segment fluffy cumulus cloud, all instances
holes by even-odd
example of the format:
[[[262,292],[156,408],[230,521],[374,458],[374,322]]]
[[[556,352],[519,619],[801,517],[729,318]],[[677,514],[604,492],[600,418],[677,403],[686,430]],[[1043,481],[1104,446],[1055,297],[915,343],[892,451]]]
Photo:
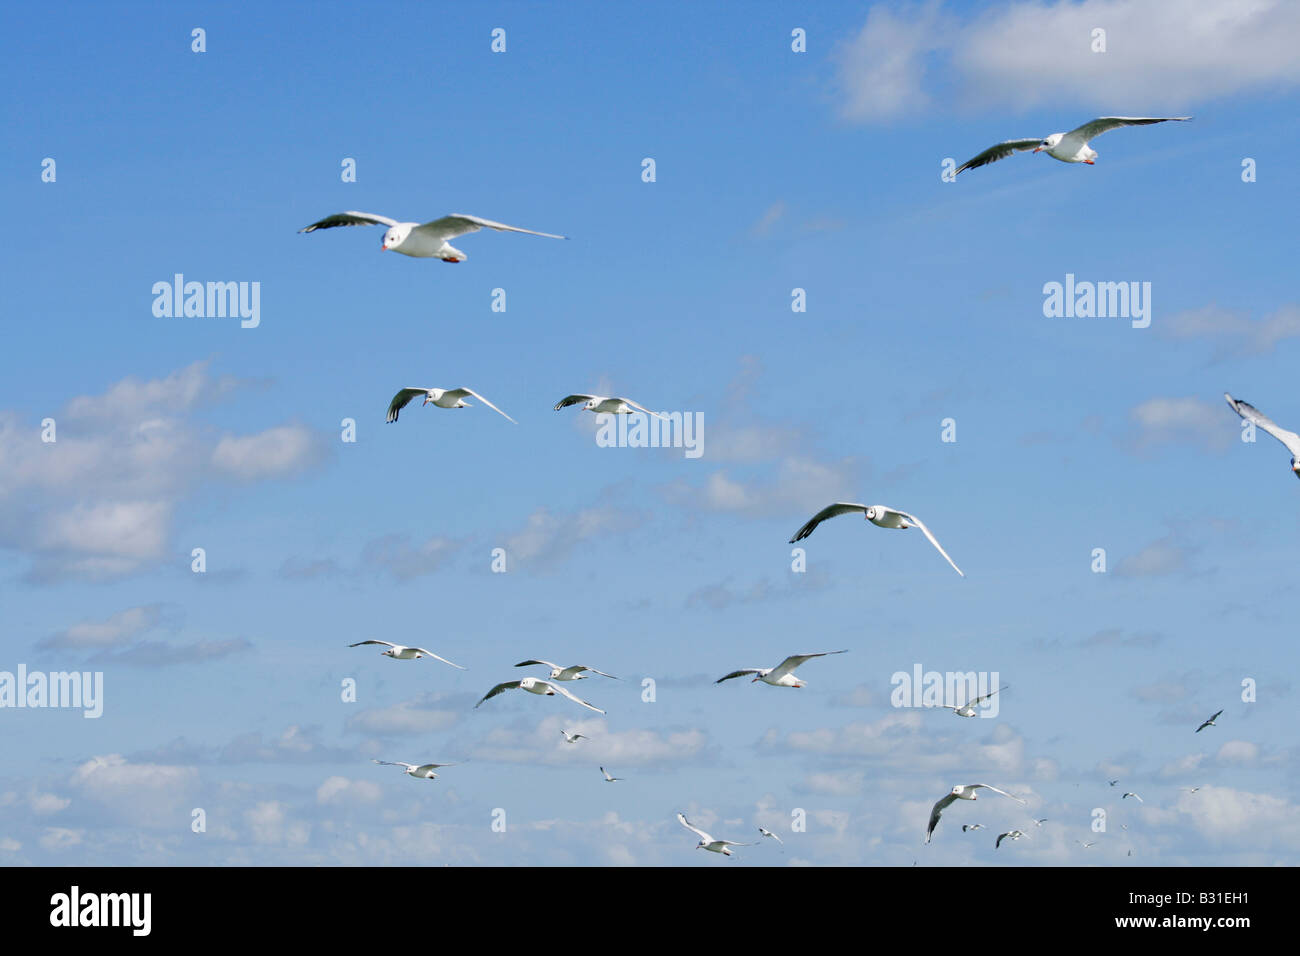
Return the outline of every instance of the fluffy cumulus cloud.
[[[866,122],[894,120],[954,102],[968,107],[1022,110],[1048,104],[1074,103],[1109,110],[1117,103],[1143,103],[1147,108],[1180,110],[1195,102],[1251,92],[1271,93],[1300,85],[1300,58],[1295,57],[1294,38],[1300,31],[1300,6],[1285,0],[1200,0],[1194,4],[1178,0],[1058,0],[997,5],[981,13],[955,3],[929,2],[906,7],[878,4],[870,9],[861,30],[842,44],[836,54],[842,113],[848,119]],[[1104,38],[1105,52],[1093,52]]]
[[[85,800],[106,810],[110,817],[120,822],[139,827],[178,828],[188,826],[191,799],[198,789],[199,777],[196,767],[130,762],[120,753],[91,757],[75,769],[69,781],[70,786]]]
[[[123,379],[99,394],[74,397],[41,428],[13,411],[0,411],[0,547],[16,550],[31,560],[29,579],[39,581],[75,578],[103,579],[123,576],[165,558],[178,508],[205,480],[257,480],[290,475],[321,461],[326,445],[317,435],[300,425],[277,425],[248,436],[222,434],[194,417],[199,406],[238,390],[244,383],[211,375],[205,362],[198,362],[158,380]]]

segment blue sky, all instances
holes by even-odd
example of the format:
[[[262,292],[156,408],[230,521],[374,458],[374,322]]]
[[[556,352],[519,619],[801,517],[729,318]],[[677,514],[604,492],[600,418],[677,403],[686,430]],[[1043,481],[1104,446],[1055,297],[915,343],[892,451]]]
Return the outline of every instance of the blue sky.
[[[49,5],[3,11],[7,143],[0,167],[15,212],[0,404],[0,670],[103,671],[105,712],[0,708],[0,860],[8,864],[640,864],[644,865],[1291,864],[1300,861],[1293,704],[1296,483],[1272,438],[1244,445],[1225,390],[1300,428],[1294,373],[1300,317],[1294,282],[1296,108],[1295,9],[1281,5],[1193,20],[1178,3],[1114,4],[742,5],[480,4],[466,10],[404,3],[365,12],[339,5]],[[346,208],[420,221],[459,211],[571,237],[568,242],[484,231],[456,241],[470,258],[456,266],[380,252],[381,229],[296,230]],[[704,451],[598,447],[591,415],[551,405],[586,390],[704,416]],[[1196,117],[1099,137],[1096,167],[1022,154],[944,183],[941,169],[1005,138],[1042,135],[1109,114]],[[890,706],[891,674],[925,670],[996,673],[1006,685],[996,719]],[[151,287],[173,277],[260,283],[261,321],[154,317]],[[1150,282],[1153,320],[1044,318],[1044,284],[1078,280]],[[807,573],[792,573],[791,534],[833,500],[884,504],[920,515],[968,576],[957,577],[923,539],[839,517],[806,541]],[[573,686],[608,715],[517,692],[473,705],[529,656],[590,665],[620,676]],[[391,394],[406,385],[474,388],[517,419],[409,406],[395,426],[382,419]],[[731,670],[844,647],[850,653],[806,664],[802,691],[714,679]],[[929,806],[955,784],[980,781],[1023,795],[1026,809],[995,796],[951,808],[929,846],[922,843]],[[787,841],[739,851],[734,861],[694,852],[676,810],[716,835],[746,841],[765,825]],[[366,637],[429,647],[470,670],[381,658]],[[460,763],[429,784],[370,759]],[[993,834],[1028,823],[1031,837],[993,851]],[[1107,29],[1107,52],[1090,51],[1092,28]],[[567,747],[560,727],[592,738]]]

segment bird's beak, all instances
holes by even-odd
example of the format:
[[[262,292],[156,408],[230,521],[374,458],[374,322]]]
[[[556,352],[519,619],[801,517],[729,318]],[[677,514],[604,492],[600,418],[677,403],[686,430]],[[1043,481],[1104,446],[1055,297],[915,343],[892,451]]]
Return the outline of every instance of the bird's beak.
[[[387,251],[389,247],[385,244],[381,246],[381,251]]]
[[[1033,149],[1032,152],[1035,153],[1041,152],[1043,149],[1042,145]]]

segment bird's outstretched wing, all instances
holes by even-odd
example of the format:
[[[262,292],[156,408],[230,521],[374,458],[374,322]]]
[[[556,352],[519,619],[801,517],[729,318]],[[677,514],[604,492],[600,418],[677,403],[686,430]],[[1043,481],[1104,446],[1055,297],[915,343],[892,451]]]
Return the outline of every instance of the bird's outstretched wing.
[[[1066,134],[1063,140],[1074,140],[1081,145],[1109,130],[1122,127],[1148,125],[1170,121],[1189,121],[1191,116],[1158,118],[1150,117],[1104,117],[1095,119],[1078,127]]]
[[[682,813],[678,812],[676,816],[679,823],[689,830],[693,832],[705,842],[710,843],[714,842],[711,835],[690,824]]]
[[[393,398],[388,407],[386,421],[390,423],[398,420],[400,411],[412,400],[417,397],[428,393],[428,388],[408,387],[400,390]]]
[[[415,773],[430,772],[444,767],[455,766],[454,764],[442,764],[431,763],[422,765],[415,768]]]
[[[372,762],[381,765],[388,765],[399,766],[411,770],[416,769],[415,765],[403,762],[397,762],[385,761],[372,758]]]
[[[779,844],[783,845],[783,842],[777,834],[761,826],[758,828],[763,836],[774,839]]]
[[[504,682],[495,686],[476,703],[475,707],[479,706],[484,702],[504,692],[509,689],[515,689],[519,687],[521,683],[520,681],[513,681],[511,682]]]
[[[1251,422],[1274,437],[1286,446],[1293,456],[1300,457],[1300,434],[1283,428],[1278,425],[1247,402],[1235,399],[1225,391],[1224,396],[1228,403],[1242,418]]]
[[[512,422],[518,424],[515,420],[481,395],[468,388],[459,388],[448,390],[448,394],[456,398],[473,397]]]
[[[659,418],[662,420],[667,420],[665,416],[659,413],[654,412],[635,402],[625,397],[619,397],[615,399],[624,403],[629,406],[649,415]]]
[[[1025,800],[1010,793],[989,785],[981,784],[974,784],[972,785],[967,785],[968,789],[984,788],[1008,797],[1022,804],[1026,804]]]
[[[719,684],[727,680],[752,674],[760,674],[763,669],[741,669],[732,672],[715,681],[715,684]]]
[[[918,518],[908,513],[899,511],[898,513],[921,530],[930,542],[942,555],[960,576],[964,577],[964,574],[942,547],[926,525]]]
[[[551,662],[537,659],[530,659],[519,663],[513,666],[519,667],[532,666],[545,666],[554,669],[559,669],[557,665]]]
[[[781,662],[768,676],[774,680],[791,673],[805,661],[818,657],[845,653],[846,649],[834,652],[824,652],[802,655],[791,655]]]
[[[512,226],[498,222],[467,214],[452,214],[424,223],[415,229],[438,240],[447,240],[478,231],[483,228],[489,228],[498,231],[508,231],[559,239],[567,239],[567,237]]]
[[[963,170],[981,167],[1008,157],[1014,153],[1032,150],[1039,146],[1042,142],[1041,138],[1012,139],[1000,143],[985,150],[958,167],[954,173],[954,177]]]
[[[558,410],[575,404],[588,402],[598,397],[597,396],[582,394],[571,394],[562,399],[554,405],[554,410]]]
[[[542,682],[544,683],[571,700],[587,708],[604,715],[604,711],[580,699],[566,688],[559,684],[548,681]]]
[[[940,819],[942,812],[958,798],[955,793],[949,793],[934,804],[927,827],[926,834],[926,843],[930,842],[932,834]]]
[[[868,506],[854,503],[837,502],[821,510],[799,529],[788,543],[794,543],[809,537],[820,523],[830,518],[853,512],[860,512],[865,514]]]
[[[391,647],[399,646],[386,641],[370,639],[347,646],[352,647],[367,645],[381,645]]]
[[[307,233],[321,229],[345,226],[372,225],[372,224],[385,225],[391,227],[398,224],[397,220],[382,216],[360,212],[351,211],[343,213],[331,215],[299,230],[300,233]]]
[[[422,647],[417,647],[414,649],[428,656],[432,657],[458,669],[466,670],[467,668],[450,661],[431,651]]]

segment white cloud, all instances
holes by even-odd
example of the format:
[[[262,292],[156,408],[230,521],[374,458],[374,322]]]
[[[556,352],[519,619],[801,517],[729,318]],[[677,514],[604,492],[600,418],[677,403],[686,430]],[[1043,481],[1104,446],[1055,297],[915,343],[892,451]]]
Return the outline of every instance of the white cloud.
[[[284,425],[271,428],[259,433],[243,437],[226,436],[221,439],[212,453],[212,462],[215,467],[243,481],[281,477],[306,469],[320,462],[325,456],[324,442],[313,432],[302,425]]]
[[[157,626],[161,617],[161,604],[134,607],[118,612],[101,621],[83,621],[73,625],[43,641],[42,646],[54,648],[72,648],[93,649],[119,646],[128,642],[132,638]]]
[[[129,763],[120,753],[93,757],[78,767],[72,775],[70,782],[86,800],[99,804],[128,824],[147,827],[175,827],[182,818],[188,818],[190,799],[197,788],[199,780],[197,769],[186,766]]]

